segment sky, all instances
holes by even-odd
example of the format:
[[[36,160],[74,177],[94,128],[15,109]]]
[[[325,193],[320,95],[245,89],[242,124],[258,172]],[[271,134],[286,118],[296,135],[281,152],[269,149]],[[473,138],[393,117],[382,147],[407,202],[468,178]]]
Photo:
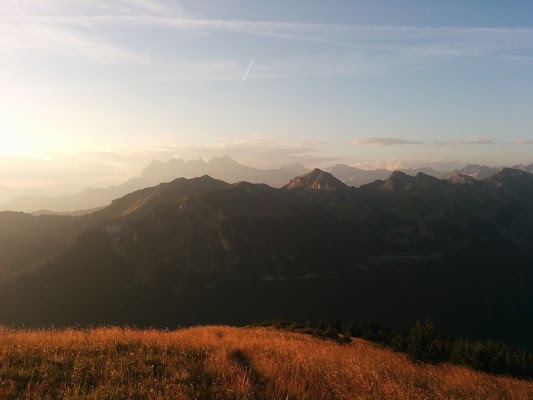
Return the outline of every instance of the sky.
[[[227,155],[242,163],[263,168],[298,162],[308,167],[326,167],[340,162],[363,168],[393,168],[428,166],[447,171],[471,162],[495,166],[533,163],[533,2],[525,1],[346,0],[327,1],[307,0],[0,0],[0,186],[32,187],[69,192],[89,186],[106,186],[120,183],[139,173],[153,158],[166,161],[172,158],[196,159]]]

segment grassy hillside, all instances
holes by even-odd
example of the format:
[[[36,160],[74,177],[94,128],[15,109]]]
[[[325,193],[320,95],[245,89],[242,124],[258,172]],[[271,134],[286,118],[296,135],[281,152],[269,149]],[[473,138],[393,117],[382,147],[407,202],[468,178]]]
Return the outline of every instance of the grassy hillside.
[[[117,328],[106,328],[87,330],[0,330],[0,398],[5,399],[210,399],[456,399],[533,399],[533,383],[509,378],[492,376],[455,366],[416,365],[410,362],[405,356],[380,348],[361,340],[345,345],[319,340],[306,335],[261,328],[237,328],[210,326],[173,331],[137,330]]]

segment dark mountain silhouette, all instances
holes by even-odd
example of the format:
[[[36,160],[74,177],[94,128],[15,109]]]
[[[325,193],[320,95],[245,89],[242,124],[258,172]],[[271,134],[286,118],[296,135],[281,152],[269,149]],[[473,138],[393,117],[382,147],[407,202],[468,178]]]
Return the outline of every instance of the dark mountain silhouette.
[[[163,183],[156,186],[136,191],[114,201],[107,207],[94,213],[90,217],[91,220],[98,220],[118,218],[123,217],[138,218],[145,215],[158,207],[165,205],[172,205],[177,203],[182,199],[193,194],[224,188],[230,185],[220,180],[214,179],[206,175],[188,180],[184,178],[179,178],[168,183]]]
[[[531,339],[533,300],[533,238],[532,175],[518,170],[504,169],[488,179],[458,185],[420,173],[413,177],[396,171],[386,179],[355,188],[348,187],[328,173],[316,169],[278,190],[267,185],[244,182],[229,184],[206,176],[189,180],[180,179],[135,192],[114,201],[108,208],[81,217],[33,216],[17,213],[0,213],[0,245],[2,260],[0,295],[0,322],[35,325],[123,323],[158,327],[205,323],[246,323],[275,317],[301,321],[323,319],[372,319],[397,328],[430,316],[452,334],[498,339],[533,347]]]
[[[491,184],[499,187],[503,187],[508,188],[513,187],[522,189],[530,186],[526,184],[533,182],[533,174],[521,170],[510,168],[502,168],[499,172],[493,175],[486,179],[487,184]]]

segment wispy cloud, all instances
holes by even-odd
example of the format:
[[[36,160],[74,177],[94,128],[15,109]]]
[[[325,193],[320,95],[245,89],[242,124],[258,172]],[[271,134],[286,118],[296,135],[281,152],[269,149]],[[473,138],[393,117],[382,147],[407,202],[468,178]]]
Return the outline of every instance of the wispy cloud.
[[[434,144],[442,146],[449,145],[484,145],[497,144],[494,138],[478,138],[480,139],[466,140],[458,140],[440,141],[436,141]]]
[[[112,43],[108,40],[89,34],[78,32],[67,27],[50,24],[28,23],[21,24],[15,23],[0,24],[0,56],[5,57],[15,55],[20,52],[28,52],[32,54],[57,54],[65,56],[76,56],[86,58],[98,63],[107,64],[127,64],[136,63],[143,64],[147,62],[146,56]]]
[[[141,15],[145,13],[160,15],[165,15],[178,13],[183,14],[183,10],[178,6],[176,1],[146,0],[115,0],[111,1],[105,0],[3,0],[0,4],[0,15],[7,16],[21,16],[25,15],[46,16],[59,16],[86,15],[90,16],[97,15],[114,15],[118,14],[133,15]]]
[[[402,145],[425,144],[429,145],[446,146],[473,145],[481,145],[504,144],[496,141],[496,138],[481,138],[469,140],[449,140],[429,142],[420,141],[420,140],[405,139],[394,137],[366,137],[362,138],[356,138],[351,140],[352,144],[363,145],[392,146]],[[526,144],[533,141],[519,141],[513,143],[519,143]]]
[[[464,146],[487,145],[523,144],[533,144],[533,140],[518,140],[511,142],[506,142],[496,141],[496,138],[481,138],[465,140],[446,140],[424,141],[413,139],[406,139],[395,137],[364,137],[362,138],[355,138],[351,140],[351,143],[358,145],[394,146],[407,145],[416,145],[423,144],[433,146]]]
[[[392,137],[369,137],[365,138],[356,138],[351,140],[352,143],[358,145],[368,145],[389,146],[405,145],[414,144],[419,144],[424,143],[420,141],[404,139]]]
[[[275,64],[265,61],[262,68],[257,68],[249,79],[283,77],[298,73],[303,75],[346,74],[358,74],[405,65],[416,65],[432,63],[467,57],[487,57],[509,62],[532,63],[533,59],[520,51],[533,49],[533,29],[472,27],[441,27],[377,26],[342,24],[241,20],[200,18],[189,15],[174,2],[141,0],[94,1],[84,0],[51,0],[46,2],[34,0],[6,1],[0,7],[0,52],[35,51],[81,56],[102,63],[147,63],[146,56],[112,36],[102,36],[100,28],[121,29],[151,28],[189,33],[214,34],[224,32],[293,41],[304,41],[341,49],[336,63],[308,62],[304,58],[284,59]],[[195,74],[193,79],[203,79],[214,75],[219,79],[239,79],[236,73],[221,71],[219,75]],[[209,64],[213,60],[185,60],[184,64]],[[181,79],[184,74],[177,74],[177,79]],[[221,60],[228,63],[235,60]]]
[[[174,7],[169,7],[158,1],[142,0],[119,0],[111,2],[82,0],[49,0],[45,1],[35,0],[7,0],[0,4],[0,62],[24,51],[31,54],[72,56],[85,58],[101,64],[147,64],[149,60],[145,53],[141,53],[101,33],[97,28],[102,25],[91,22],[101,18],[108,21],[107,26],[114,27],[113,19],[121,15],[125,17],[138,17],[177,14],[181,11]]]
[[[351,163],[350,165],[357,168],[365,170],[372,170],[379,169],[394,170],[407,168],[408,164],[404,161],[396,159],[391,159],[389,160],[378,160],[366,162],[359,162]]]
[[[428,167],[435,169],[437,171],[446,172],[463,167],[466,163],[456,160],[450,160],[420,159],[406,159],[402,160],[398,159],[387,159],[385,160],[378,160],[363,162],[349,162],[349,164],[355,167],[366,170],[383,169],[389,170],[406,169],[412,169]]]

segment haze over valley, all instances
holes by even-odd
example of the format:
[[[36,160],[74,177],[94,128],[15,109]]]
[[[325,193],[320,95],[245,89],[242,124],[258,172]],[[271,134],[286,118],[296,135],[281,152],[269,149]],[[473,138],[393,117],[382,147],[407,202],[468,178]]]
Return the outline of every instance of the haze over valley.
[[[140,176],[129,179],[120,185],[101,188],[87,188],[77,193],[61,195],[37,195],[38,190],[24,189],[20,191],[9,188],[0,188],[0,193],[4,199],[4,203],[0,203],[0,209],[12,211],[20,211],[37,214],[70,212],[76,214],[83,214],[108,205],[112,200],[133,191],[161,183],[171,181],[179,177],[192,178],[206,175],[232,183],[243,181],[254,183],[264,183],[274,187],[281,187],[289,180],[299,174],[303,174],[311,170],[298,163],[283,165],[276,169],[263,169],[242,165],[226,155],[206,162],[202,159],[186,161],[174,158],[165,163],[155,159],[142,171]],[[485,179],[500,171],[503,167],[493,167],[470,164],[462,168],[446,172],[437,171],[430,167],[396,169],[409,175],[415,175],[420,172],[441,179],[456,181],[464,181],[471,178],[476,180]],[[381,179],[386,179],[393,171],[385,169],[366,170],[343,164],[337,164],[324,169],[348,185],[357,187]],[[511,167],[514,169],[533,173],[533,163],[527,165],[519,164]]]

